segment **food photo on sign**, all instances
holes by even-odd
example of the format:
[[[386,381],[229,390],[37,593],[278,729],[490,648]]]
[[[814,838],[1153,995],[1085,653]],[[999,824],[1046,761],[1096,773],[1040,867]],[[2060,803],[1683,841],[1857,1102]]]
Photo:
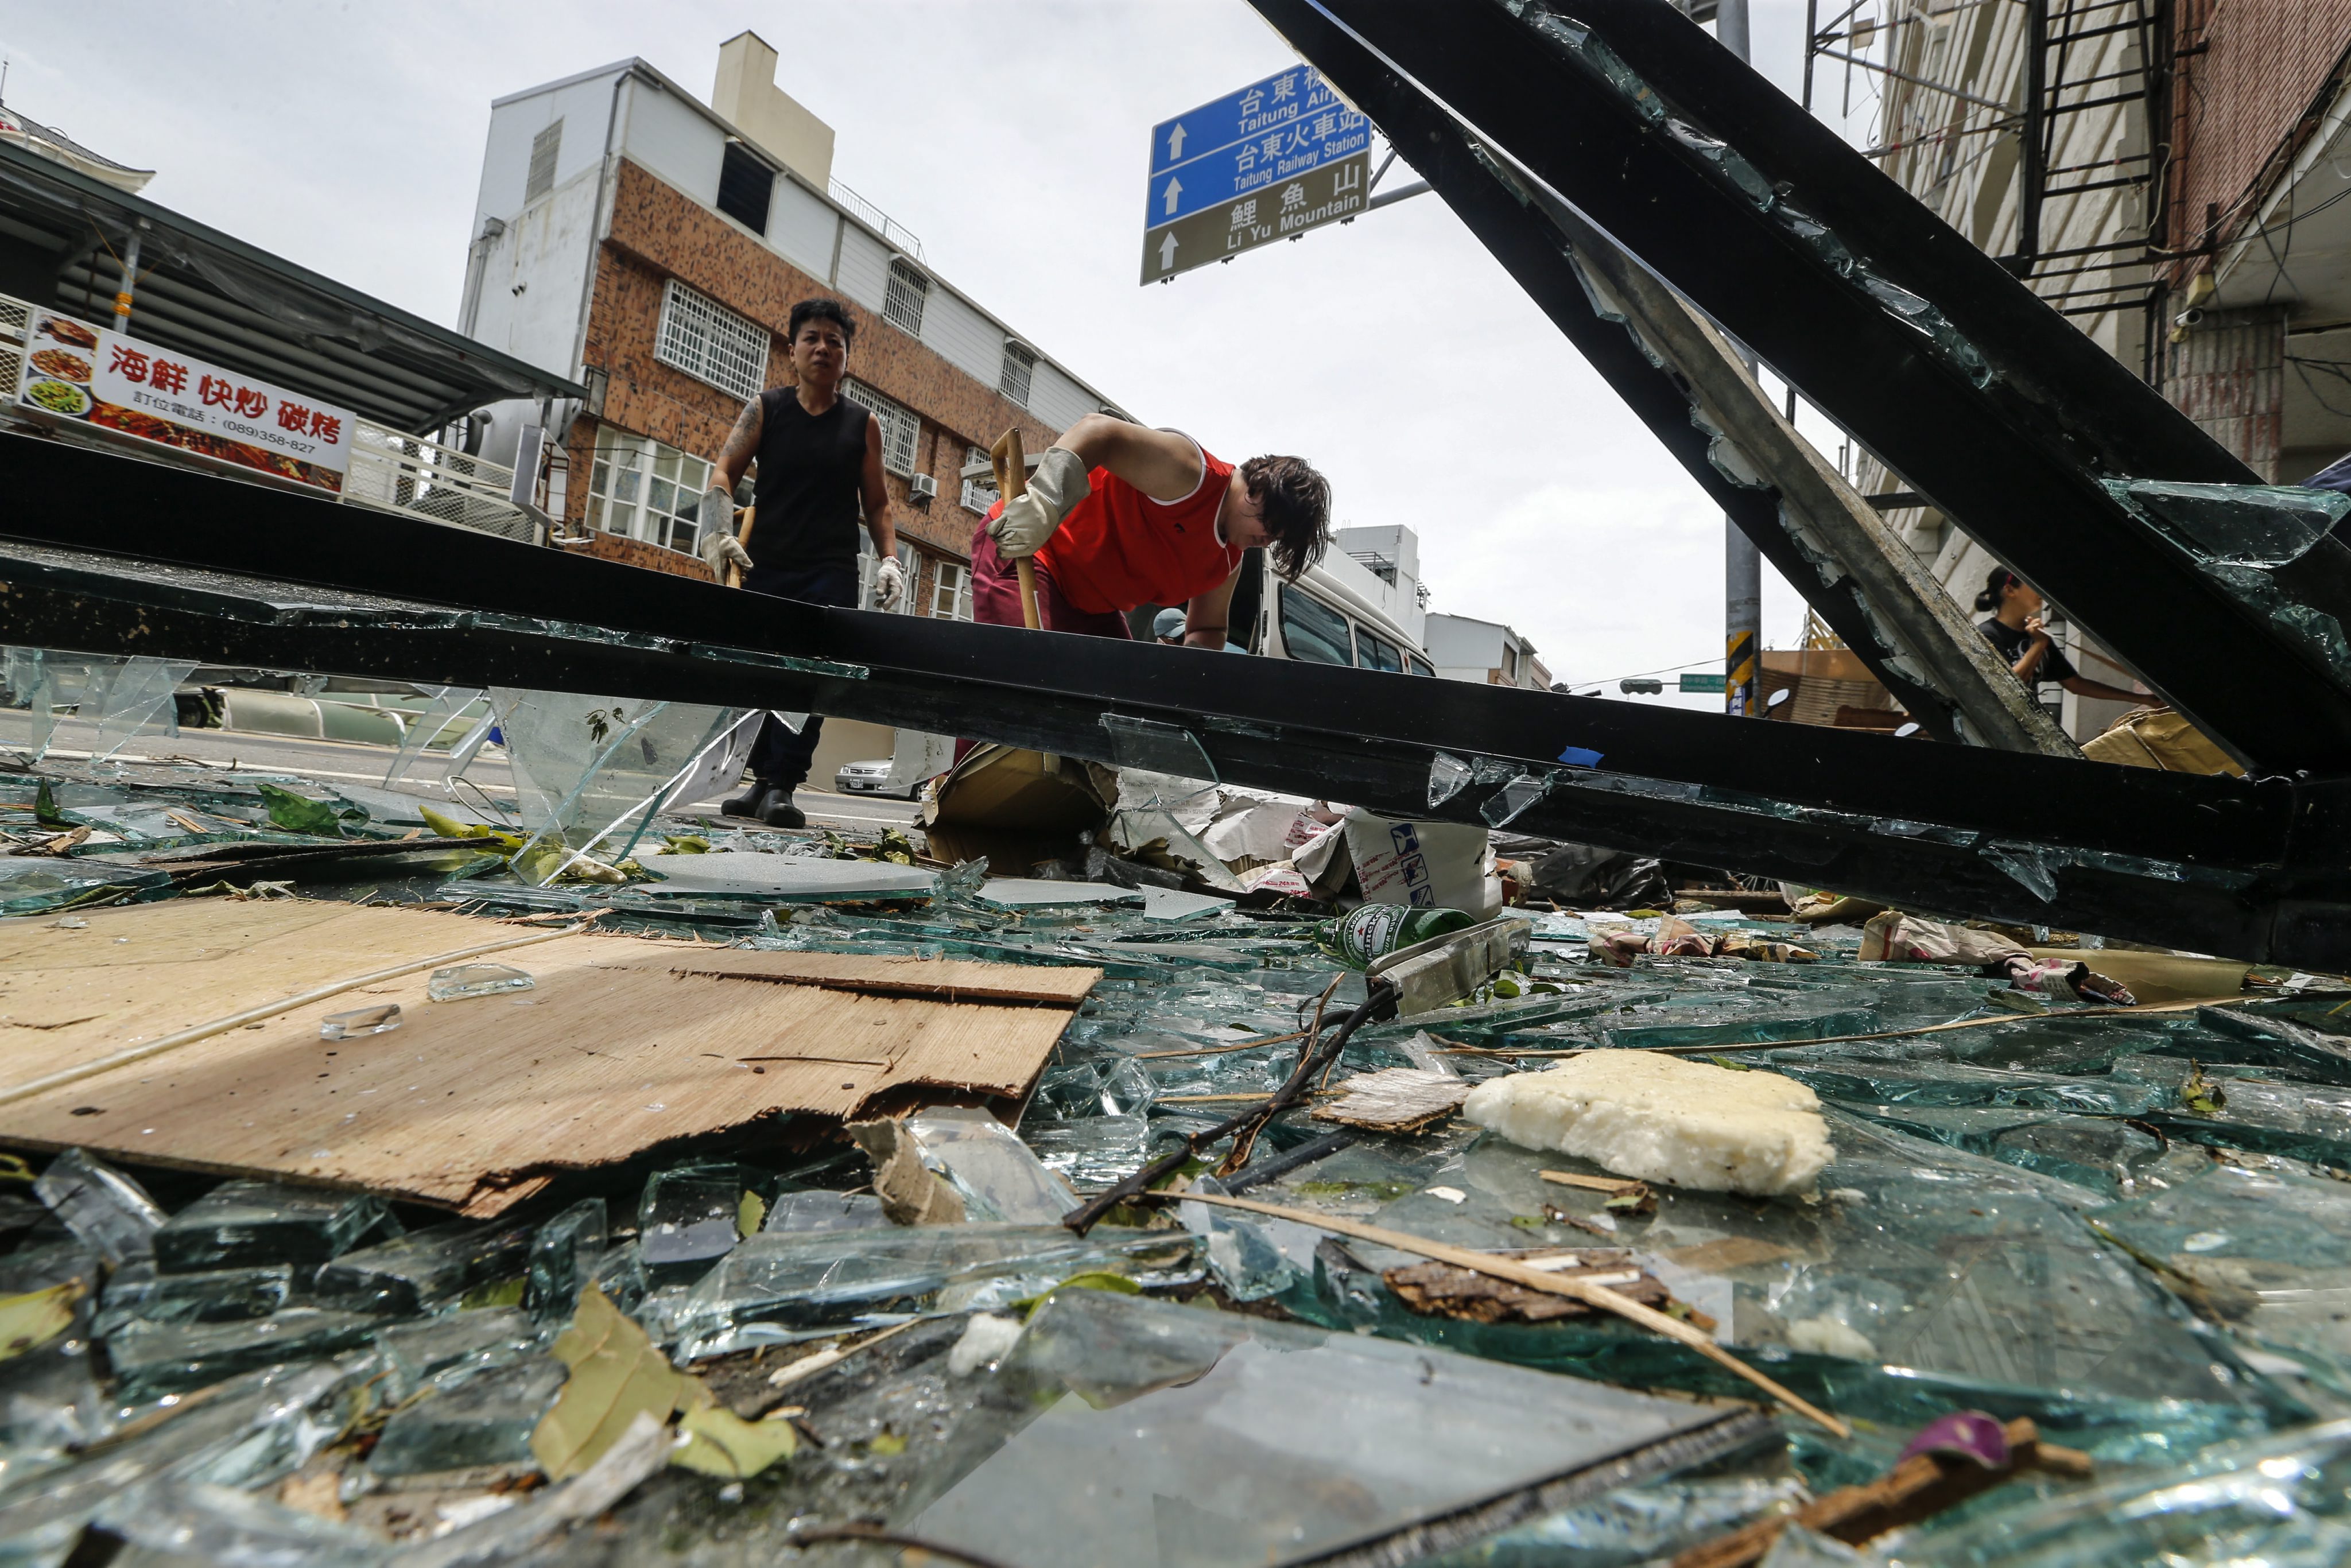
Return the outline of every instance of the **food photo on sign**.
[[[16,396],[21,406],[283,479],[340,493],[348,464],[352,415],[338,408],[319,406],[277,388],[70,318],[41,315],[34,322]]]

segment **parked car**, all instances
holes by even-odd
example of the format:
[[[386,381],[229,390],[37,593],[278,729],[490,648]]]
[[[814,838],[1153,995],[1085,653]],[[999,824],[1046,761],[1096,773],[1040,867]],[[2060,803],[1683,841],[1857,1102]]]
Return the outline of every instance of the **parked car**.
[[[835,778],[835,790],[846,794],[881,795],[899,799],[913,799],[913,789],[893,789],[889,786],[893,759],[888,758],[851,762],[839,768]]]

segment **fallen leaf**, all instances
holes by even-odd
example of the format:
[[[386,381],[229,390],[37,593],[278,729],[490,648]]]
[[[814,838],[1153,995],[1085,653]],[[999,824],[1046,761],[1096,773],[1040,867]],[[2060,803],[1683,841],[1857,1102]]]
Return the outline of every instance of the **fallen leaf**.
[[[778,1461],[792,1457],[799,1440],[790,1420],[782,1411],[773,1412],[758,1422],[748,1421],[723,1406],[713,1403],[689,1409],[678,1425],[685,1440],[671,1454],[670,1464],[725,1479],[743,1479],[757,1475]]]
[[[2191,1061],[2189,1073],[2181,1085],[2179,1092],[2181,1100],[2188,1109],[2201,1114],[2216,1114],[2226,1105],[2227,1096],[2217,1082],[2208,1077],[2199,1064]]]
[[[334,1470],[323,1469],[315,1472],[287,1477],[278,1488],[277,1500],[287,1508],[336,1522],[344,1521],[347,1511],[340,1499],[341,1476]]]
[[[662,1423],[698,1390],[706,1400],[707,1391],[675,1371],[639,1324],[621,1312],[601,1291],[592,1285],[582,1290],[574,1317],[550,1348],[572,1370],[557,1400],[532,1433],[531,1450],[549,1479],[562,1480],[587,1469],[616,1443],[641,1412]]]
[[[265,803],[270,821],[286,831],[329,836],[340,836],[341,819],[337,808],[326,802],[313,800],[266,781],[255,782]]]
[[[766,1201],[755,1191],[746,1189],[743,1194],[737,1209],[737,1223],[738,1237],[747,1238],[758,1232],[764,1220],[768,1207]]]
[[[75,1278],[39,1291],[0,1298],[0,1360],[12,1358],[44,1344],[70,1327],[75,1318],[75,1304],[88,1289],[83,1281]]]

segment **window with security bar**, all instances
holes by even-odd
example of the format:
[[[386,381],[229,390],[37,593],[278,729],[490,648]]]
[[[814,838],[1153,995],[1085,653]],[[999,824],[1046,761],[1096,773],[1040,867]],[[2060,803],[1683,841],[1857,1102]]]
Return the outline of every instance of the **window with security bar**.
[[[931,280],[902,256],[892,260],[886,285],[883,310],[884,319],[911,335],[920,336]]]
[[[978,477],[965,477],[961,483],[960,503],[967,509],[984,516],[997,502],[998,495],[993,484]],[[964,466],[990,463],[990,454],[987,448],[971,444],[967,447]]]
[[[691,553],[696,549],[701,530],[699,509],[713,472],[711,463],[652,439],[607,429],[595,450],[585,520],[589,527]]]
[[[918,415],[859,382],[844,380],[841,390],[844,396],[870,410],[881,429],[884,468],[904,476],[915,473],[921,425]]]
[[[654,351],[655,359],[748,402],[764,390],[771,337],[766,329],[672,279],[665,286]]]
[[[1004,344],[998,390],[1005,395],[1024,407],[1028,407],[1032,389],[1037,353],[1015,340],[1008,339]]]

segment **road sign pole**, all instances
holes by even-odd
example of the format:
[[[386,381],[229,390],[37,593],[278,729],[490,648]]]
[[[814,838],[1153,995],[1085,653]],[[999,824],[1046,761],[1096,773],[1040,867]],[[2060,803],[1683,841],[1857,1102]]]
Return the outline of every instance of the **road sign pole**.
[[[1725,712],[1736,716],[1761,714],[1760,684],[1761,558],[1756,545],[1727,516],[1725,519],[1726,556],[1725,603],[1726,616]],[[1717,41],[1744,62],[1750,58],[1750,0],[1719,0],[1716,15]]]

